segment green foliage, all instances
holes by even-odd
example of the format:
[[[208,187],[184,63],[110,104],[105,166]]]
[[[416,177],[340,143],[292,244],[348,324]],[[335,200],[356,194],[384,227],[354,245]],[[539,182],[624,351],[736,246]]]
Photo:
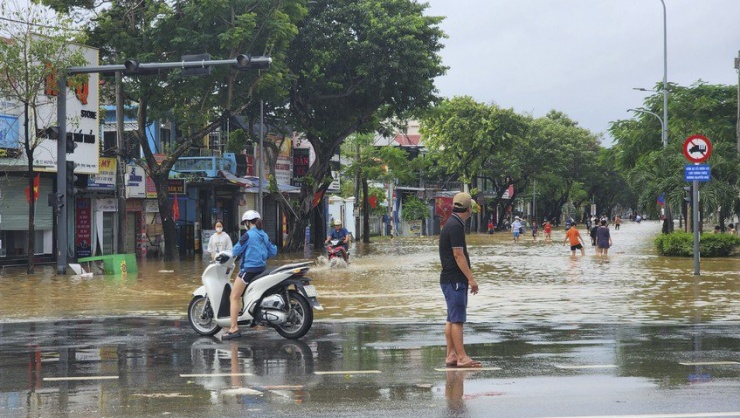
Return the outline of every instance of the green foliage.
[[[687,185],[683,177],[684,166],[687,162],[683,156],[681,148],[685,138],[693,134],[703,134],[711,140],[714,148],[712,155],[707,162],[712,168],[712,181],[701,184],[701,210],[705,213],[720,210],[720,218],[726,219],[737,202],[737,188],[740,183],[740,160],[736,148],[736,119],[737,103],[735,86],[711,85],[700,81],[688,87],[674,84],[669,85],[668,147],[663,148],[659,120],[652,115],[644,113],[637,114],[635,119],[614,121],[609,128],[616,142],[613,161],[627,179],[630,187],[635,192],[637,210],[655,215],[659,209],[655,203],[657,196],[665,191],[667,204],[675,210],[681,207],[683,200],[683,187]],[[645,99],[645,109],[661,116],[663,103],[662,84],[658,84],[658,93]]]
[[[473,177],[481,172],[486,164],[498,156],[502,157],[518,144],[528,128],[525,118],[515,113],[510,109],[502,109],[495,105],[488,105],[475,101],[471,97],[465,96],[442,100],[432,111],[426,114],[422,120],[421,131],[425,138],[425,143],[430,151],[430,158],[446,170],[446,174],[454,174],[458,176],[458,180],[468,184],[472,181]]]
[[[226,145],[226,152],[230,152],[232,153],[239,154],[243,153],[247,146],[249,142],[249,137],[247,132],[241,129],[238,129],[230,132],[228,141]]]
[[[408,222],[416,220],[420,220],[428,218],[429,214],[429,210],[426,204],[415,196],[408,196],[403,203],[402,219]]]
[[[694,237],[692,233],[680,232],[676,232],[669,234],[662,234],[656,238],[655,244],[659,254],[668,256],[689,257],[693,256],[693,241]],[[740,246],[740,239],[737,235],[704,233],[700,238],[700,252],[703,257],[725,257],[733,254],[738,246]]]

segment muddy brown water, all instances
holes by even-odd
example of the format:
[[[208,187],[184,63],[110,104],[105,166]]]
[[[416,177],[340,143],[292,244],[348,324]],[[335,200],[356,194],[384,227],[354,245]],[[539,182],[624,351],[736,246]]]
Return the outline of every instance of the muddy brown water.
[[[469,298],[469,322],[620,323],[662,322],[671,323],[708,323],[740,320],[740,258],[702,259],[700,276],[693,276],[693,259],[661,257],[655,254],[653,242],[660,230],[658,222],[624,223],[619,231],[612,230],[614,244],[607,258],[596,257],[594,248],[589,246],[585,257],[571,257],[569,249],[562,245],[564,230],[554,230],[552,243],[533,242],[528,230],[523,242],[512,244],[510,234],[503,232],[492,235],[472,234],[467,237],[474,272],[481,289],[479,294]],[[91,318],[106,316],[147,316],[184,317],[192,293],[200,284],[200,276],[207,263],[199,256],[181,261],[139,260],[138,273],[121,276],[95,276],[88,278],[55,275],[55,266],[39,266],[35,275],[29,276],[21,268],[7,268],[0,271],[0,322],[14,322],[34,319]],[[319,292],[319,299],[326,309],[315,316],[318,321],[382,321],[415,322],[440,321],[446,311],[438,284],[439,262],[436,237],[388,239],[375,237],[372,244],[353,247],[350,265],[346,268],[331,268],[318,262],[310,273]],[[271,265],[306,259],[301,254],[281,254]],[[322,255],[316,252],[308,258],[317,261]]]

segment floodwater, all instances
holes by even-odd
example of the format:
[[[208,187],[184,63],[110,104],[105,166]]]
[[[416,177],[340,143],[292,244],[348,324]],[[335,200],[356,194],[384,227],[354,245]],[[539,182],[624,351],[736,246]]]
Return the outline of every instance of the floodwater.
[[[571,257],[569,248],[562,245],[563,229],[553,230],[553,243],[533,242],[529,230],[521,243],[513,244],[509,233],[502,232],[492,235],[474,234],[468,235],[468,247],[475,276],[480,286],[480,293],[469,298],[468,321],[475,323],[632,323],[659,322],[683,324],[740,321],[740,258],[702,259],[700,276],[693,276],[693,259],[658,257],[652,241],[661,232],[658,222],[627,223],[618,231],[612,230],[614,244],[607,258],[598,258],[593,247],[587,247],[586,257]],[[200,284],[200,275],[206,264],[200,256],[176,262],[140,259],[138,273],[121,276],[95,276],[88,278],[55,275],[55,266],[38,266],[36,275],[28,276],[23,269],[7,268],[0,272],[0,322],[17,322],[31,319],[74,318],[92,318],[104,316],[155,316],[183,318],[192,293]],[[319,292],[319,300],[326,309],[315,314],[318,321],[439,322],[446,311],[438,284],[439,266],[436,237],[414,238],[374,238],[372,244],[352,247],[351,264],[342,270],[317,263],[310,273]],[[271,265],[304,259],[302,254],[282,254]],[[317,260],[321,254],[316,253],[310,259]]]

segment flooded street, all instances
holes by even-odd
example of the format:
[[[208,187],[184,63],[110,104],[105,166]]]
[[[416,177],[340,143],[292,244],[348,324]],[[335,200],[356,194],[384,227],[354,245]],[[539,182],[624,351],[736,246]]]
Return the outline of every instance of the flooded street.
[[[702,260],[702,276],[693,276],[692,260],[656,257],[651,243],[661,227],[656,223],[628,224],[613,233],[614,246],[608,259],[599,259],[589,247],[586,256],[571,258],[569,248],[562,245],[563,230],[553,232],[555,243],[525,241],[514,246],[508,233],[468,236],[469,252],[482,293],[472,297],[465,339],[467,352],[485,366],[477,371],[444,368],[445,349],[442,327],[445,309],[438,283],[439,265],[436,238],[378,239],[369,247],[353,249],[351,266],[340,270],[318,265],[311,272],[325,311],[317,313],[313,328],[300,340],[284,340],[273,329],[246,328],[244,337],[229,341],[196,335],[186,320],[186,307],[205,265],[201,258],[173,263],[142,259],[138,273],[125,276],[56,277],[52,267],[42,267],[45,273],[30,277],[17,270],[5,269],[0,280],[0,415],[2,417],[130,417],[134,416],[213,417],[263,416],[268,417],[394,417],[405,416],[460,417],[721,417],[740,417],[738,340],[740,258]],[[283,254],[276,264],[297,260]]]
[[[661,229],[657,222],[625,223],[619,231],[612,231],[614,244],[607,259],[598,258],[593,247],[587,247],[586,257],[571,257],[569,248],[562,245],[563,230],[554,230],[552,243],[532,242],[529,232],[523,242],[512,244],[509,233],[502,232],[494,235],[472,234],[467,237],[474,273],[480,285],[481,293],[469,299],[469,322],[631,323],[654,322],[682,323],[740,321],[740,258],[702,259],[700,276],[693,276],[693,259],[657,257],[652,242]],[[199,256],[177,262],[139,259],[139,273],[121,276],[59,277],[54,274],[54,266],[39,266],[36,275],[29,278],[21,268],[5,268],[0,276],[0,298],[15,302],[0,304],[0,321],[23,321],[35,318],[92,318],[102,316],[159,316],[183,318],[193,290],[200,286],[200,275],[206,264]],[[444,304],[438,284],[439,262],[436,237],[376,239],[368,246],[352,248],[351,265],[345,269],[330,268],[319,263],[310,272],[319,291],[319,299],[326,309],[315,316],[318,321],[386,321],[409,322],[439,321],[444,315]],[[301,254],[281,254],[271,265],[303,259]]]

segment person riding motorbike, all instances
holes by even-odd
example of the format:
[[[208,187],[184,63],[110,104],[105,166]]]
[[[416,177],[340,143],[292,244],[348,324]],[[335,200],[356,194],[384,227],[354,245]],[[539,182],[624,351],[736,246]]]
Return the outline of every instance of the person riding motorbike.
[[[271,243],[268,236],[263,230],[262,220],[259,213],[253,210],[247,210],[242,217],[242,224],[246,225],[248,231],[242,235],[239,241],[233,248],[232,254],[234,258],[243,255],[239,274],[235,280],[230,296],[230,310],[231,326],[222,339],[226,340],[241,337],[237,320],[239,314],[241,297],[250,282],[265,270],[267,259],[277,254],[277,247]]]
[[[344,249],[343,257],[346,262],[348,258],[348,248],[351,235],[347,229],[343,228],[341,220],[337,219],[333,223],[334,228],[327,237],[324,244],[328,244],[332,240],[338,240]]]

